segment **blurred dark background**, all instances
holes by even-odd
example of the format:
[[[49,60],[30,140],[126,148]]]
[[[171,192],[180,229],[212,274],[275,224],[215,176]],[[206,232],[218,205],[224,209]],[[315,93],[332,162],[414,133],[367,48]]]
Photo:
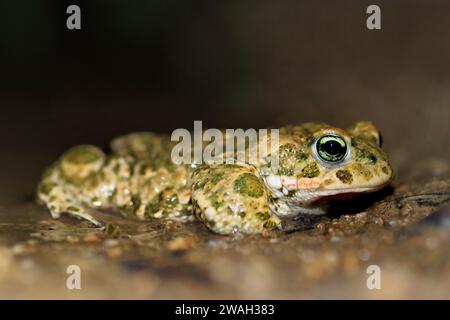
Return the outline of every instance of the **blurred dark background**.
[[[87,1],[31,1],[17,0],[0,2],[0,132],[2,139],[0,190],[2,202],[21,201],[31,193],[43,168],[70,146],[82,143],[93,143],[105,147],[114,136],[131,131],[148,130],[168,133],[179,127],[192,129],[194,120],[203,120],[205,127],[252,128],[274,127],[289,123],[319,121],[345,127],[360,119],[372,120],[381,130],[389,153],[401,179],[414,175],[415,165],[438,167],[448,163],[450,128],[450,1],[371,1],[353,0],[331,1],[236,1],[184,1],[176,0],[128,1],[109,0]],[[366,7],[374,3],[381,7],[382,30],[372,31],[366,29]],[[74,3],[81,7],[81,30],[70,31],[66,27],[66,7]]]

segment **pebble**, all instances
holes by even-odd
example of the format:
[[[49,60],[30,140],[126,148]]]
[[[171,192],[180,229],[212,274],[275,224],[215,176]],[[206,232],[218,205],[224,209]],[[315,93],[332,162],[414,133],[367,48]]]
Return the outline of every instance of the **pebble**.
[[[17,243],[19,244],[15,244],[12,248],[12,251],[14,255],[22,255],[31,253],[35,251],[37,249],[34,247],[30,246],[25,243]]]
[[[115,247],[111,247],[106,250],[107,254],[110,258],[116,258],[122,255],[123,251],[121,247],[119,246],[113,246]]]
[[[66,241],[71,244],[75,244],[79,242],[81,240],[78,237],[69,235],[69,236],[66,237]]]
[[[359,249],[358,255],[359,259],[363,261],[367,261],[369,260],[371,256],[370,252],[366,249],[365,248],[360,250]]]
[[[27,242],[28,245],[32,246],[36,246],[39,242],[35,239],[29,239]]]
[[[92,233],[90,234],[89,234],[83,237],[83,241],[86,242],[90,243],[93,242],[97,242],[101,240],[101,236],[98,234]]]
[[[111,247],[119,245],[121,243],[116,239],[108,239],[104,241],[104,245],[107,247]]]
[[[325,223],[321,223],[323,222],[319,223],[316,225],[316,229],[319,233],[320,234],[324,234],[326,232],[326,228]]]
[[[177,237],[171,240],[166,244],[166,248],[171,251],[177,251],[193,249],[197,244],[197,241],[195,237],[189,236],[191,237]]]

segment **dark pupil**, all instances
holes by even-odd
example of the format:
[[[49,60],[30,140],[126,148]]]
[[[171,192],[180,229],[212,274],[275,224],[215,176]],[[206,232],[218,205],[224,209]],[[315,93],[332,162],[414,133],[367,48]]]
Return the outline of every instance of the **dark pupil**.
[[[330,137],[328,136],[321,139],[318,144],[318,150],[320,157],[327,161],[333,161],[333,162],[342,160],[346,153],[346,145],[344,141],[339,141],[337,137]]]
[[[342,145],[336,141],[330,140],[323,144],[322,146],[323,150],[327,153],[332,156],[337,156],[342,155],[345,151]]]

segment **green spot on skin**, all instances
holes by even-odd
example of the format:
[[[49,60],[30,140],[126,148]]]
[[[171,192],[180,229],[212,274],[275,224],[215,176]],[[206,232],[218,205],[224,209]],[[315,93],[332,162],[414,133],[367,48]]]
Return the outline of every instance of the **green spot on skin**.
[[[361,142],[359,138],[355,138],[353,139],[352,140],[352,145],[354,149],[355,156],[355,160],[361,162],[368,164],[376,164],[377,160],[377,157],[368,150],[364,143]]]
[[[369,151],[365,149],[356,149],[356,159],[359,161],[369,164],[376,164],[377,160],[376,156],[374,155]]]
[[[224,203],[224,201],[220,201],[220,199],[217,193],[214,193],[211,197],[210,199],[211,203],[212,206],[216,209],[220,208]]]
[[[213,173],[210,178],[210,182],[214,184],[217,184],[222,178],[224,174],[225,173],[219,172],[215,172],[217,173]]]
[[[46,169],[45,170],[43,174],[42,175],[42,179],[45,179],[50,177],[53,173],[56,166],[57,165],[53,164],[51,166]]]
[[[177,203],[178,205],[178,199],[177,195],[172,195],[166,199],[166,202],[169,207],[174,207]]]
[[[213,220],[209,220],[205,219],[204,221],[211,227],[214,227],[216,223],[217,222]]]
[[[139,195],[135,194],[136,195],[132,195],[131,203],[122,207],[121,210],[121,212],[127,216],[134,215],[141,204],[141,199]]]
[[[222,167],[226,168],[230,168],[230,169],[234,168],[238,169],[243,167],[242,166],[235,164],[226,164]]]
[[[381,145],[379,138],[378,140],[375,136],[371,136],[368,138],[372,144],[376,146],[380,146],[380,143]]]
[[[97,197],[93,197],[90,202],[92,206],[98,206],[98,204],[100,201],[101,200]]]
[[[304,152],[300,151],[299,150],[296,154],[296,158],[299,162],[303,162],[303,161],[307,160],[307,156]]]
[[[269,219],[270,217],[269,213],[267,212],[257,212],[256,215],[259,220],[265,221]]]
[[[67,206],[67,211],[70,212],[79,212],[80,210],[80,208],[73,206],[69,206],[68,208]]]
[[[207,182],[207,180],[205,179],[204,179],[197,181],[193,186],[194,190],[203,189]]]
[[[383,173],[387,175],[388,173],[389,175],[389,169],[385,166],[384,165],[381,169]]]
[[[147,217],[151,217],[160,210],[161,202],[161,194],[159,195],[154,197],[154,198],[146,207],[145,212],[145,216]]]
[[[258,178],[254,175],[249,173],[244,173],[239,176],[234,182],[234,189],[235,191],[248,196],[258,198],[256,197],[260,197],[264,194],[264,190],[262,185]]]
[[[133,208],[134,206],[137,210],[141,204],[141,199],[139,195],[137,194],[136,194],[132,196]]]
[[[82,180],[78,183],[82,183],[84,181],[86,182],[86,186],[91,188],[95,188],[101,181],[104,181],[105,177],[103,172],[98,172],[100,173],[93,173],[91,174],[83,180]]]
[[[114,173],[117,174],[119,173],[120,166],[118,162],[117,164],[114,165],[113,170]]]
[[[279,153],[280,159],[291,157],[291,156],[296,154],[297,150],[296,146],[294,144],[290,143],[287,143],[279,147]]]
[[[81,145],[70,149],[64,156],[64,160],[72,163],[81,164],[86,164],[94,162],[100,159],[102,154],[100,150],[93,146],[85,145]]]
[[[163,207],[171,209],[174,208],[179,202],[177,194],[175,190],[171,188],[169,191],[169,189],[164,191],[165,192],[160,193],[159,198],[159,204],[165,206]]]
[[[320,173],[319,167],[318,166],[316,162],[314,162],[309,164],[302,169],[300,177],[307,178],[312,178],[317,177]]]
[[[210,189],[214,187],[217,183],[221,181],[224,176],[224,174],[223,170],[215,168],[216,169],[207,168],[203,168],[205,169],[197,169],[194,173],[194,177],[195,183],[194,181],[193,188],[194,190],[203,189]]]
[[[265,222],[263,226],[265,228],[269,229],[273,229],[277,227],[277,223],[272,220],[269,220]]]
[[[48,182],[46,183],[42,183],[39,188],[39,189],[41,193],[46,195],[50,194],[53,189],[56,185],[55,183]]]
[[[346,184],[349,184],[353,182],[353,178],[351,173],[347,170],[338,170],[336,173],[336,177],[342,182]]]

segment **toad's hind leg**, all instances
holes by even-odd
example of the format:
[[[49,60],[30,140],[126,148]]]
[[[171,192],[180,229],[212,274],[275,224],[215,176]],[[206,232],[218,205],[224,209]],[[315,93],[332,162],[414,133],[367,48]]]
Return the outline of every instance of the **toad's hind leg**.
[[[212,231],[222,234],[230,234],[239,232],[247,234],[256,234],[268,229],[280,228],[280,222],[279,218],[272,214],[269,209],[268,195],[263,183],[253,168],[234,165],[218,165],[198,169],[193,173],[192,200],[196,213],[200,220]]]
[[[105,160],[105,156],[101,150],[93,146],[86,145],[82,145],[73,148],[64,153],[61,158],[46,170],[38,187],[37,194],[37,200],[48,208],[53,218],[59,218],[62,213],[67,213],[76,217],[87,220],[100,227],[102,223],[92,216],[92,211],[85,200],[86,196],[86,187],[95,176],[102,166]]]

